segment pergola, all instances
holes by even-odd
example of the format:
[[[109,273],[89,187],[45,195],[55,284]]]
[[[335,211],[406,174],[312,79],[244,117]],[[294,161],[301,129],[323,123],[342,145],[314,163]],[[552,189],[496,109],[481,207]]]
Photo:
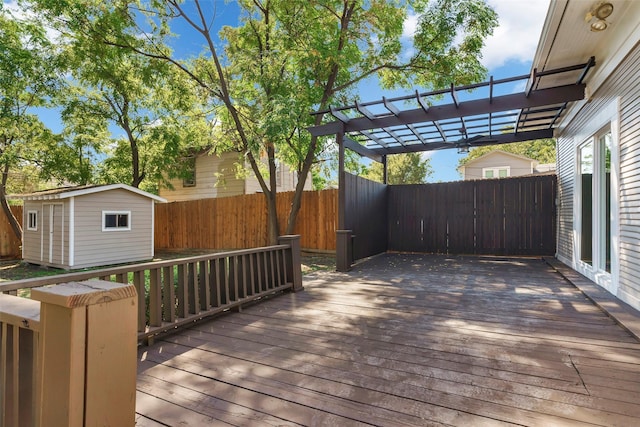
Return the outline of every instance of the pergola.
[[[555,128],[567,110],[571,102],[584,99],[587,86],[583,82],[590,69],[595,66],[595,57],[585,63],[549,70],[533,69],[530,74],[494,80],[476,84],[461,86],[421,93],[417,90],[410,95],[348,105],[317,112],[312,114],[329,114],[336,120],[308,129],[313,136],[335,135],[339,150],[339,208],[338,229],[345,230],[345,205],[346,199],[344,165],[345,148],[383,164],[385,185],[387,176],[386,160],[388,155],[456,148],[460,152],[466,152],[472,147],[525,141],[553,137]],[[513,83],[524,82],[524,91],[509,94],[506,84],[510,89]],[[339,240],[338,253],[342,246]]]

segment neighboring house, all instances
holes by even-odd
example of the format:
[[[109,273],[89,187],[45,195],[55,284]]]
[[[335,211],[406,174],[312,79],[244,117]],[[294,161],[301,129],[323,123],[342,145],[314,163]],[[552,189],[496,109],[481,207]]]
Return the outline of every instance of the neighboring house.
[[[243,165],[248,172],[246,177],[237,177],[237,168],[242,166],[242,160],[237,153],[224,153],[220,155],[210,155],[205,152],[187,159],[190,169],[187,179],[173,179],[169,181],[173,189],[161,186],[159,195],[171,202],[209,198],[225,197],[262,192],[256,176],[251,172],[248,164]],[[277,192],[295,191],[298,180],[296,171],[292,171],[287,165],[278,164],[276,174]],[[312,185],[310,177],[305,184],[305,190],[312,190]]]
[[[74,187],[43,191],[11,197],[24,199],[22,256],[24,260],[31,263],[67,269],[85,268],[120,263],[152,259],[154,255],[154,203],[166,201],[162,198],[124,184]]]
[[[585,100],[574,103],[558,124],[556,135],[558,148],[557,169],[559,188],[557,258],[589,278],[636,309],[640,310],[640,100],[640,1],[612,0],[608,1],[552,0],[533,65],[538,72],[588,61],[594,56],[596,67],[586,75],[587,95]],[[566,83],[558,75],[543,79],[543,87]],[[591,25],[602,31],[590,31]]]
[[[555,170],[555,164],[545,164],[539,165],[537,160],[531,159],[527,157],[510,153],[500,150],[494,150],[480,157],[474,159],[459,168],[463,176],[464,180],[502,178],[529,175],[539,173],[545,173]]]

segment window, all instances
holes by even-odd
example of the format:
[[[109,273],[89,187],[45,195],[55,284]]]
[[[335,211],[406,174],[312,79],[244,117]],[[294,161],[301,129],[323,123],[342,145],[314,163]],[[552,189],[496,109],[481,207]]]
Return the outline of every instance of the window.
[[[599,271],[611,272],[611,235],[612,231],[611,210],[612,189],[611,180],[611,165],[612,135],[610,130],[606,129],[580,147],[579,152],[580,190],[580,232],[580,260]]]
[[[122,231],[131,230],[131,211],[103,211],[103,220],[102,227],[103,231]]]
[[[29,210],[27,216],[28,214],[27,221],[27,230],[32,231],[37,231],[38,213],[36,210]]]
[[[510,176],[510,166],[500,166],[502,167],[482,168],[482,174],[483,178],[504,178]]]
[[[185,159],[185,169],[183,181],[183,187],[196,187],[196,156],[192,156]]]

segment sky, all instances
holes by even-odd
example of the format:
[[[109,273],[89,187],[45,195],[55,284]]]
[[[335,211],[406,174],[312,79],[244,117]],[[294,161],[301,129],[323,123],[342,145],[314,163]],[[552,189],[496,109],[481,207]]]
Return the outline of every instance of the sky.
[[[487,78],[491,76],[497,79],[529,73],[549,4],[549,0],[487,0],[499,15],[499,26],[494,30],[494,34],[487,39],[483,52],[482,63],[489,70]],[[423,153],[430,159],[434,174],[430,177],[429,182],[443,182],[462,179],[456,168],[460,155],[454,149]],[[185,23],[185,27],[177,26],[172,28],[173,32],[180,35],[175,42],[175,49],[190,54],[198,53],[202,45],[202,39],[189,31]],[[238,9],[234,2],[226,0],[214,0],[216,11],[216,20],[222,25],[235,25],[238,21]],[[373,79],[359,86],[359,97],[363,102],[381,99],[382,96],[396,96],[414,92],[412,91],[402,91],[386,92],[381,90]],[[42,119],[54,131],[61,131],[58,115],[43,112]],[[414,31],[417,20],[415,16],[409,16],[404,25],[404,37],[409,40]],[[15,6],[15,0],[3,0],[5,8]],[[513,92],[523,89],[520,87],[514,87]]]

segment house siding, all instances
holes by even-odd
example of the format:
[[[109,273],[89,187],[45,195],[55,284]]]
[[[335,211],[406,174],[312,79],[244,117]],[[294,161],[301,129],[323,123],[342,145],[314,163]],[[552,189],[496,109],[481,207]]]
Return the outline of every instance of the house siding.
[[[585,141],[573,135],[584,135],[584,129],[592,129],[595,117],[603,110],[613,103],[619,102],[619,131],[618,135],[619,159],[619,241],[619,267],[617,297],[640,310],[640,208],[640,129],[640,87],[637,83],[640,79],[640,45],[636,44],[633,50],[615,70],[593,96],[591,102],[586,104],[558,139],[558,165],[560,203],[558,227],[558,258],[567,263],[574,262],[573,241],[573,221],[574,215],[572,203],[574,196],[574,182],[576,163],[577,147]]]
[[[237,153],[225,153],[220,156],[203,154],[196,157],[195,176],[195,186],[189,187],[184,187],[182,179],[174,179],[170,180],[173,190],[163,187],[160,188],[159,195],[169,201],[179,201],[194,200],[206,198],[225,197],[234,196],[244,194],[244,180],[237,178],[235,172],[236,168],[235,163],[239,163],[239,158]]]
[[[464,180],[483,179],[483,168],[493,168],[504,167],[506,166],[510,168],[510,177],[522,176],[531,174],[533,171],[532,166],[532,161],[521,159],[499,152],[493,152],[466,164],[464,170]]]
[[[91,194],[75,197],[75,262],[72,268],[82,268],[94,266],[145,260],[153,258],[152,241],[153,229],[152,212],[153,200],[122,189],[118,189],[110,191]],[[130,222],[132,230],[122,231],[102,231],[102,211],[131,211]]]

